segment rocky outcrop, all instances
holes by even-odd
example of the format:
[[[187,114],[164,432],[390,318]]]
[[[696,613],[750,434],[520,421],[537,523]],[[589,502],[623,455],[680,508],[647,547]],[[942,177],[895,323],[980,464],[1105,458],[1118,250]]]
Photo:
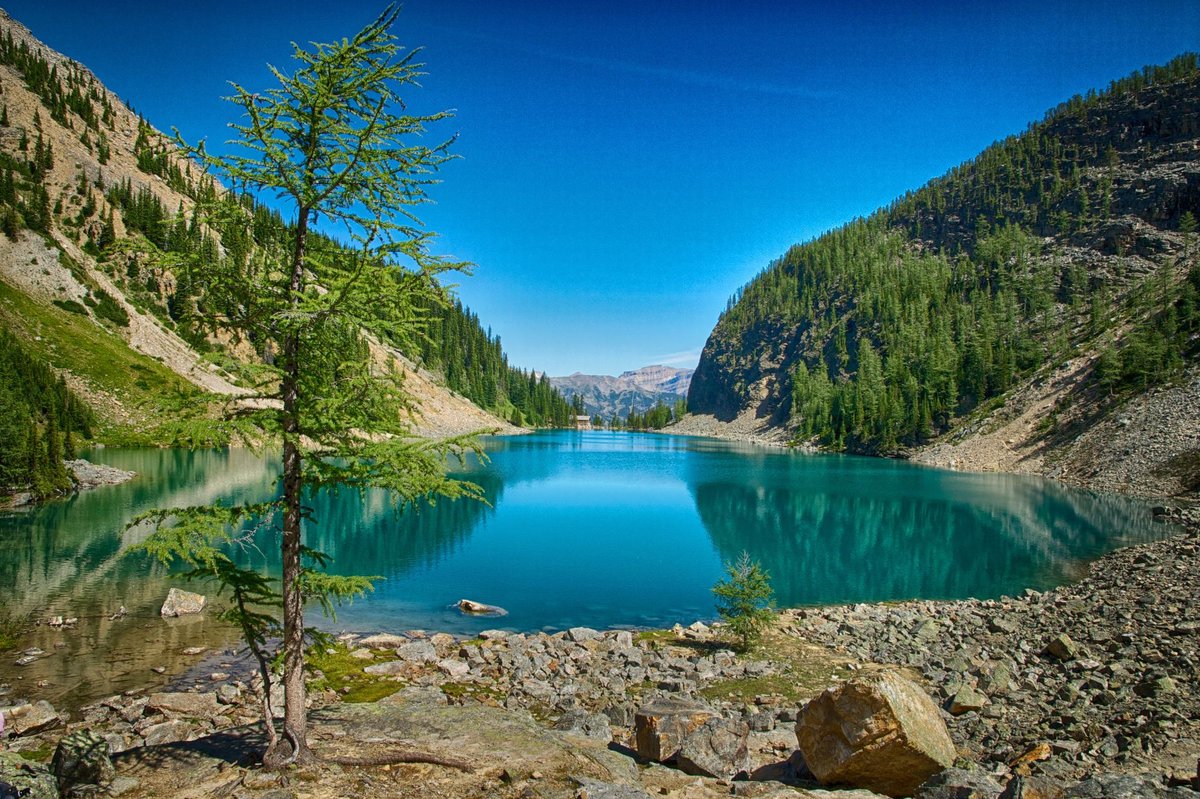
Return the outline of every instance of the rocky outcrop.
[[[822,783],[851,785],[895,797],[909,796],[923,781],[955,762],[955,747],[935,705],[921,688],[897,673],[889,671],[848,682],[826,691],[803,708],[796,726],[796,734],[807,765]]]

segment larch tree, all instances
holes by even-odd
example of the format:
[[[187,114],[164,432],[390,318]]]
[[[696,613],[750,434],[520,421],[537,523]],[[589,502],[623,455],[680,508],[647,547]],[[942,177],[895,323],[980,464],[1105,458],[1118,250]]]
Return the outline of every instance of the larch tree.
[[[269,767],[315,759],[308,745],[304,666],[306,601],[316,601],[325,608],[370,589],[370,578],[337,577],[324,571],[329,557],[304,545],[304,528],[315,523],[305,499],[320,490],[388,489],[400,506],[441,497],[479,497],[478,487],[446,476],[446,459],[476,448],[473,437],[423,441],[410,434],[414,403],[386,346],[419,338],[425,309],[446,299],[438,274],[465,266],[430,253],[431,235],[414,214],[450,153],[453,137],[429,146],[421,140],[428,127],[451,114],[408,114],[399,91],[415,86],[423,68],[389,31],[399,11],[391,7],[352,38],[306,48],[293,44],[294,73],[269,68],[279,85],[257,93],[234,84],[231,100],[243,113],[228,155],[180,144],[230,189],[206,208],[209,227],[250,236],[255,247],[235,258],[195,259],[181,267],[202,298],[196,314],[203,330],[247,343],[263,356],[265,376],[256,393],[231,404],[230,415],[252,439],[281,441],[282,489],[278,498],[265,503],[158,510],[141,518],[158,526],[144,548],[167,562],[181,558],[196,573],[216,579],[234,597],[229,619],[239,624],[260,663],[270,743],[263,763]],[[275,528],[281,545],[282,577],[278,594],[234,566],[228,549],[264,526]],[[285,746],[273,733],[265,641],[272,630],[282,630]],[[249,209],[257,198],[275,197],[286,225],[263,225]],[[282,625],[261,610],[281,605]]]

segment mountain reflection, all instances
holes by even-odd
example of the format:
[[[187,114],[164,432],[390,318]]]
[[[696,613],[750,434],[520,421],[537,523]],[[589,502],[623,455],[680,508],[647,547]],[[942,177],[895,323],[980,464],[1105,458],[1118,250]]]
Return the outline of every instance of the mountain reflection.
[[[1043,480],[1007,475],[962,474],[895,463],[840,456],[759,456],[759,468],[751,477],[724,460],[698,458],[690,461],[686,479],[704,527],[724,561],[733,560],[745,549],[769,571],[780,604],[793,605],[914,598],[993,597],[1025,587],[1050,587],[1078,576],[1082,563],[1117,546],[1162,536],[1162,530],[1152,525],[1143,503],[1121,497],[1094,495]]]

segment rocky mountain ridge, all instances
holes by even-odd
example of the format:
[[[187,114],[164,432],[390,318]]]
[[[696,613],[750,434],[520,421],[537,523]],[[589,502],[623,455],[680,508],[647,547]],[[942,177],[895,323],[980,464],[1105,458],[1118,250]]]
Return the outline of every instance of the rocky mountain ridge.
[[[551,383],[570,398],[578,395],[582,397],[585,411],[590,415],[600,415],[608,419],[615,415],[623,418],[631,412],[643,413],[659,403],[670,407],[687,396],[694,370],[687,368],[677,368],[660,365],[653,365],[623,372],[620,376],[575,374],[550,378]]]
[[[1093,459],[1108,454],[1101,441],[1084,436],[1095,425],[1122,417],[1126,403],[1155,406],[1150,416],[1190,419],[1200,405],[1200,393],[1185,367],[1196,359],[1195,302],[1199,248],[1194,227],[1200,208],[1200,76],[1194,56],[1184,56],[1163,68],[1150,68],[1113,84],[1107,92],[1071,99],[1043,120],[869,217],[792,249],[736,294],[706,343],[689,395],[690,429],[788,439],[808,445],[868,453],[907,454],[945,467],[1026,471],[1087,481]],[[1168,432],[1136,476],[1112,482],[1140,492],[1172,494],[1188,490],[1177,474],[1199,449],[1193,424]],[[1126,435],[1124,449],[1139,449]]]

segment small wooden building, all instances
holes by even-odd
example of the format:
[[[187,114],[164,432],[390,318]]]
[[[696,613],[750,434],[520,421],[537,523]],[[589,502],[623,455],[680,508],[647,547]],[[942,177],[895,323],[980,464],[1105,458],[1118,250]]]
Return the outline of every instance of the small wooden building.
[[[591,417],[586,415],[576,415],[574,418],[574,426],[576,430],[593,430]]]

